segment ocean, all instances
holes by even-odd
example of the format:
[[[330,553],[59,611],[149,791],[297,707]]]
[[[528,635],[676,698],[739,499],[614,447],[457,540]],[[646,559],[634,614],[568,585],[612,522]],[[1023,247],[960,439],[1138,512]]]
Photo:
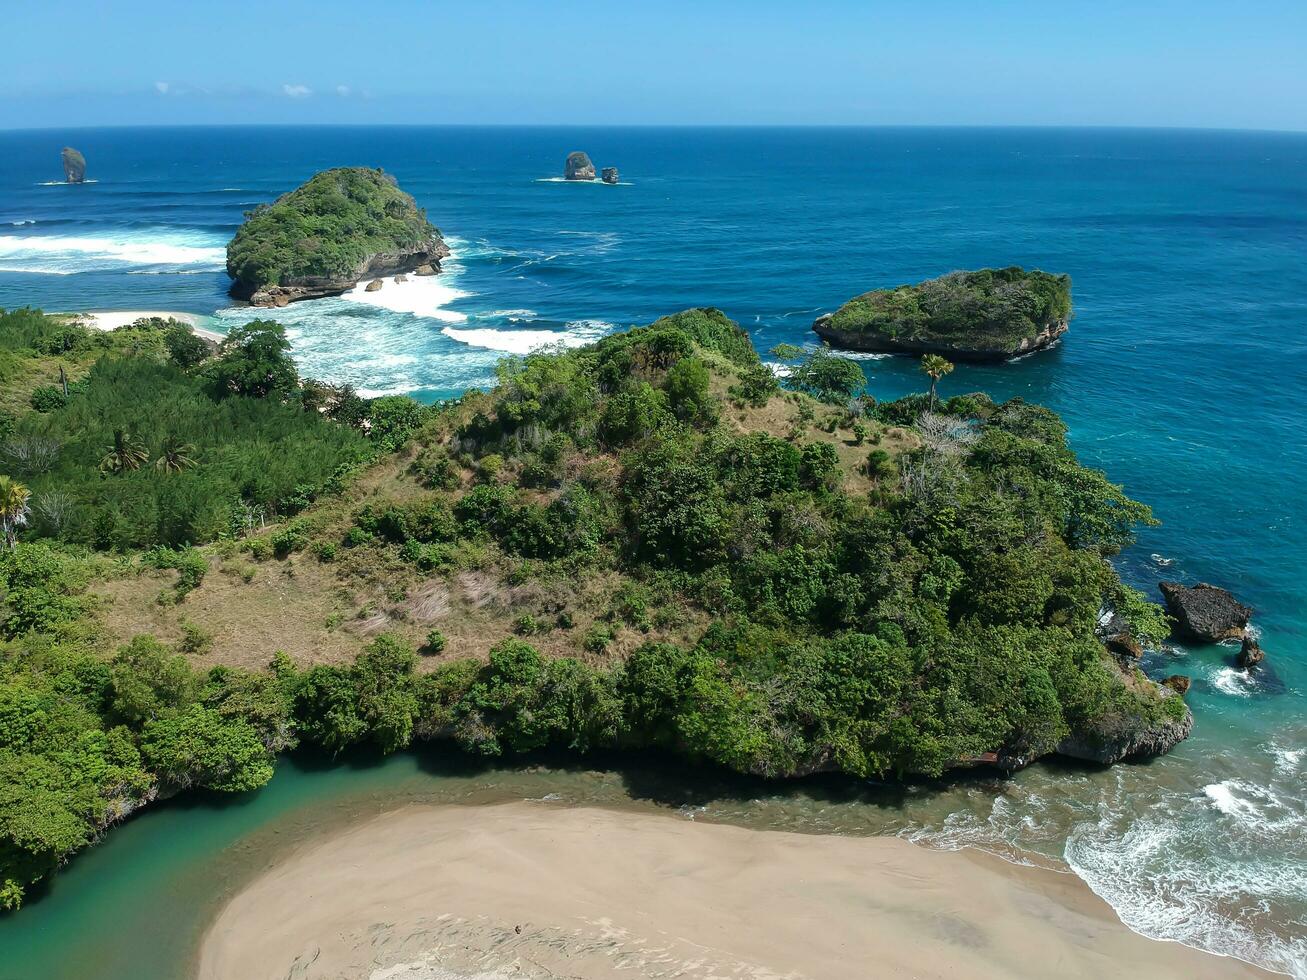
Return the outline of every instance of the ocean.
[[[1307,387],[1307,134],[1089,129],[672,129],[274,127],[0,132],[0,307],[37,306],[48,310],[165,309],[201,314],[218,331],[258,315],[284,322],[303,373],[377,394],[407,392],[427,401],[492,383],[497,359],[547,343],[578,344],[689,306],[717,305],[747,328],[762,352],[779,342],[814,343],[811,320],[855,294],[966,267],[1019,264],[1072,275],[1075,317],[1057,348],[998,366],[961,365],[940,386],[945,395],[974,390],[1045,403],[1066,418],[1076,452],[1153,507],[1162,522],[1119,559],[1125,579],[1155,596],[1158,579],[1220,583],[1253,607],[1269,667],[1251,678],[1233,667],[1233,647],[1174,647],[1148,656],[1149,673],[1191,675],[1195,734],[1165,758],[1107,770],[1048,762],[1014,776],[882,790],[840,804],[802,789],[755,802],[696,796],[696,814],[820,831],[898,833],[938,847],[972,846],[1078,873],[1132,928],[1307,977],[1307,428],[1298,399]],[[296,186],[320,168],[374,165],[393,173],[443,231],[454,252],[441,277],[269,311],[236,308],[225,294],[224,247],[248,209]],[[32,964],[56,935],[41,919],[96,933],[87,916],[106,916],[58,884],[44,900],[0,925],[5,943],[21,923]],[[244,809],[194,802],[184,815],[198,835],[272,833]],[[870,392],[888,398],[925,387],[912,360],[864,357]],[[622,172],[618,186],[562,183],[563,159],[575,148]],[[86,154],[90,184],[63,185],[58,152],[69,144]],[[87,862],[102,870],[135,853],[113,833]],[[133,834],[177,818],[174,810],[133,822]],[[297,773],[290,786],[326,776]],[[225,849],[203,859],[219,869]]]

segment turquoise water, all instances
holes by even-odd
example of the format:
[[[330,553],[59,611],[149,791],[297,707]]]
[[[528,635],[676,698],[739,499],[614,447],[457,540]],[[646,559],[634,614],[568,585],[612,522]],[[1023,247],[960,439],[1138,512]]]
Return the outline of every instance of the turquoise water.
[[[456,254],[440,279],[279,310],[305,372],[377,392],[410,391],[429,398],[489,381],[496,358],[547,341],[577,343],[688,305],[717,304],[750,329],[759,347],[812,341],[811,320],[856,292],[965,267],[1018,263],[1072,274],[1077,315],[1059,348],[1005,366],[959,366],[943,387],[1040,400],[1066,417],[1076,451],[1153,506],[1163,522],[1121,559],[1125,577],[1151,591],[1159,577],[1226,584],[1252,605],[1273,669],[1252,680],[1232,669],[1232,649],[1173,649],[1149,658],[1152,672],[1192,674],[1196,734],[1164,760],[1105,771],[1042,765],[1007,781],[980,781],[925,793],[866,814],[866,824],[951,846],[963,844],[1068,862],[1137,929],[1307,973],[1307,534],[1307,449],[1300,405],[1307,368],[1307,135],[1089,130],[788,130],[304,128],[0,133],[0,306],[35,304],[51,309],[171,308],[209,315],[219,330],[250,316],[227,301],[222,249],[244,212],[329,165],[373,164],[393,172],[448,236]],[[76,861],[47,900],[15,921],[70,923],[77,889],[126,869],[117,844],[171,819],[238,842],[282,824],[259,798],[244,807],[161,812],[114,832],[108,845]],[[566,152],[580,148],[623,173],[621,187],[556,182]],[[910,361],[866,359],[870,389],[882,398],[922,387]],[[350,793],[349,771],[280,777],[267,794]],[[58,152],[65,143],[83,150],[94,185],[60,186]],[[792,804],[796,822],[823,828],[821,802]],[[179,851],[176,873],[195,864]]]

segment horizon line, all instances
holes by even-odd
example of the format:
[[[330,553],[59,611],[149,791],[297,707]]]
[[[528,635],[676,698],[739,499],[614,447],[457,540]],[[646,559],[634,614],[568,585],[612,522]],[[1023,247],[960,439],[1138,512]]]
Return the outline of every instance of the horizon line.
[[[202,123],[114,123],[40,126],[32,127],[0,127],[0,133],[36,133],[116,129],[126,130],[177,129],[418,129],[579,129],[790,130],[1018,130],[1044,131],[1073,130],[1153,132],[1239,133],[1302,136],[1307,134],[1307,129],[1281,129],[1258,127],[1167,125],[1151,124],[952,123],[563,123],[559,122],[541,123],[493,122],[486,123],[327,122],[206,122]]]

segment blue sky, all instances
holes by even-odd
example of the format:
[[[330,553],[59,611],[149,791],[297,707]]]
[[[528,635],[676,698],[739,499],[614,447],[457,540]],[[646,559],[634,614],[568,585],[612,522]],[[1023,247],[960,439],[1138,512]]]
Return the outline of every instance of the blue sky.
[[[393,123],[1153,125],[1307,130],[1307,0],[1225,2],[1158,0],[998,0],[887,2],[840,0],[660,0],[435,2],[420,0],[374,5],[328,0],[225,0],[221,3],[61,0],[58,4],[14,3],[3,11],[6,39],[0,70],[0,128],[121,124],[382,122]]]

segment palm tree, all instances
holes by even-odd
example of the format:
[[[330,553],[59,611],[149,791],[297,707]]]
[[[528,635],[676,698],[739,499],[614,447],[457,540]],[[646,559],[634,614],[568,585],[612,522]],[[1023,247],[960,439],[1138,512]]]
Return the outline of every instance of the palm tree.
[[[29,511],[30,491],[26,486],[7,476],[0,476],[0,533],[3,537],[3,543],[6,548],[12,549],[16,543],[17,528],[26,524]]]
[[[932,412],[937,405],[937,384],[940,379],[954,370],[954,364],[937,354],[927,354],[922,357],[921,370],[931,378],[930,391],[930,403]]]
[[[113,445],[101,460],[99,466],[102,472],[111,473],[119,473],[137,470],[149,459],[148,452],[122,429],[114,429]]]
[[[164,443],[155,464],[156,468],[166,473],[177,473],[196,465],[196,461],[192,455],[195,451],[194,446],[183,442],[175,436],[171,436]]]

